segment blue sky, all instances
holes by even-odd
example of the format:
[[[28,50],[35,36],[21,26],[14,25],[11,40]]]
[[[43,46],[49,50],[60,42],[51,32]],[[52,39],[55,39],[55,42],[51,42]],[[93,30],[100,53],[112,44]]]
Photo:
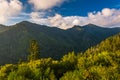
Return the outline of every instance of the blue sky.
[[[104,8],[114,8],[119,9],[120,7],[120,0],[103,0],[105,1],[97,0],[65,0],[67,1],[62,4],[61,5],[61,6],[54,7],[51,9],[53,12],[53,14],[56,13],[60,14],[64,16],[77,16],[75,15],[80,16],[87,16],[88,12],[99,11],[100,11]],[[31,12],[32,11],[32,7],[29,3],[28,5],[28,0],[20,0],[24,5],[25,6],[27,7],[25,11],[27,12]]]
[[[120,4],[120,0],[102,0],[104,1],[98,0],[71,0],[71,1],[64,3],[61,7],[60,9],[59,7],[55,9],[56,12],[63,15],[68,16],[68,15],[71,16],[76,15],[83,16],[87,16],[88,12],[99,11],[100,11],[104,8],[118,8],[116,9],[120,8],[120,6],[117,6],[119,7],[116,6]]]
[[[120,0],[103,0],[105,1],[97,0],[0,0],[0,23],[3,24],[11,25],[25,20],[40,24],[59,27],[64,29],[72,27],[74,25],[84,25],[90,23],[91,23],[105,27],[109,27],[120,26]],[[111,21],[108,21],[109,20]]]

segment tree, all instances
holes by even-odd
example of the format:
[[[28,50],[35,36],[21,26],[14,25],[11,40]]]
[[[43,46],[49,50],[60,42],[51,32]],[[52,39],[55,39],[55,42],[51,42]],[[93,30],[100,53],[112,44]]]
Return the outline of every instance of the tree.
[[[38,42],[36,40],[32,40],[30,43],[30,46],[28,50],[29,50],[30,55],[28,57],[28,61],[32,60],[36,60],[40,58],[40,50]]]

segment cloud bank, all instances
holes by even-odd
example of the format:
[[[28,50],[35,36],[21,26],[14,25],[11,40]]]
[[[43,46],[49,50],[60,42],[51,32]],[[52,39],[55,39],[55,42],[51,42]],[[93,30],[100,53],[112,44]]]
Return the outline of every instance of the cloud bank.
[[[42,12],[32,12],[30,15],[30,19],[31,17],[30,21],[35,23],[43,25],[47,25],[51,26],[48,18],[42,18],[44,17],[46,13]]]
[[[8,0],[10,1],[6,0],[0,0],[0,24],[3,23],[5,23],[9,18],[10,17],[18,15],[21,11],[22,9],[22,3],[18,0]]]
[[[31,14],[32,20],[31,18],[32,22],[34,22],[40,24],[41,24],[42,21],[43,23],[43,24],[47,25],[54,26],[64,29],[70,28],[74,26],[74,25],[78,25],[82,26],[90,23],[98,25],[105,27],[115,27],[113,26],[117,27],[120,26],[120,9],[113,9],[105,8],[101,11],[95,12],[96,11],[88,13],[88,16],[85,17],[81,16],[69,16],[63,17],[63,16],[59,14],[54,14],[56,15],[52,17],[44,18],[40,17],[41,15],[37,13],[35,15],[37,16],[35,17],[32,15]]]

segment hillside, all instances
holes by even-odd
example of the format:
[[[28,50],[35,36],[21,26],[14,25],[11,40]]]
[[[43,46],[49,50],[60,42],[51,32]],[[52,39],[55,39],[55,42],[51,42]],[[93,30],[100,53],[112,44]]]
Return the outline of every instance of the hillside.
[[[25,62],[20,62],[17,64],[7,64],[3,66],[0,67],[0,80],[119,80],[120,78],[120,48],[120,34],[118,34],[114,36],[107,39],[103,41],[96,47],[92,48],[92,50],[98,50],[97,52],[95,51],[91,53],[93,54],[87,54],[83,53],[83,54],[80,53],[77,55],[76,56],[74,52],[64,55],[60,60],[55,60],[51,58],[41,58],[36,60],[32,60]]]
[[[106,39],[99,44],[93,47],[92,47],[85,52],[87,53],[92,54],[92,53],[106,51],[115,53],[116,52],[120,52],[120,33],[118,34],[117,34]]]
[[[41,56],[42,57],[51,57],[55,59],[59,59],[65,54],[72,51],[79,52],[84,51],[93,46],[99,43],[103,40],[110,36],[114,35],[120,32],[120,28],[104,28],[91,24],[90,24],[83,26],[75,26],[72,28],[65,30],[60,29],[55,27],[48,27],[43,25],[39,25],[25,21],[22,22],[12,26],[10,26],[0,31],[0,64],[18,62],[19,59],[21,59],[25,60],[27,55],[29,54],[28,51],[28,49],[30,41],[34,39],[38,41],[40,46]]]

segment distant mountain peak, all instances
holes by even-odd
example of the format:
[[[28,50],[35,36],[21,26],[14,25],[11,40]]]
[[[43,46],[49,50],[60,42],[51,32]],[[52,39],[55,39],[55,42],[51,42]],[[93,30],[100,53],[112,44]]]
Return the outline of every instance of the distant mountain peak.
[[[75,25],[73,28],[73,29],[80,30],[81,30],[81,26]]]
[[[5,25],[0,24],[0,27],[4,27]]]
[[[98,27],[99,26],[91,23],[88,24],[84,26],[94,27],[92,26],[94,26]]]
[[[83,26],[75,25],[71,28],[67,29],[68,30],[78,30],[78,31],[82,29],[81,27]]]
[[[31,22],[27,21],[22,21],[18,23],[17,23],[14,25],[12,26],[14,26],[18,25],[16,26],[25,25],[33,24]]]
[[[17,24],[24,24],[29,25],[33,25],[36,26],[34,25],[41,26],[48,27],[48,26],[35,23],[27,21],[23,21]]]
[[[23,21],[17,24],[21,24],[32,23],[28,21],[27,21]]]
[[[99,28],[103,28],[103,27],[93,24],[90,23],[81,27],[85,28],[89,28],[87,29],[91,28],[98,29]]]

